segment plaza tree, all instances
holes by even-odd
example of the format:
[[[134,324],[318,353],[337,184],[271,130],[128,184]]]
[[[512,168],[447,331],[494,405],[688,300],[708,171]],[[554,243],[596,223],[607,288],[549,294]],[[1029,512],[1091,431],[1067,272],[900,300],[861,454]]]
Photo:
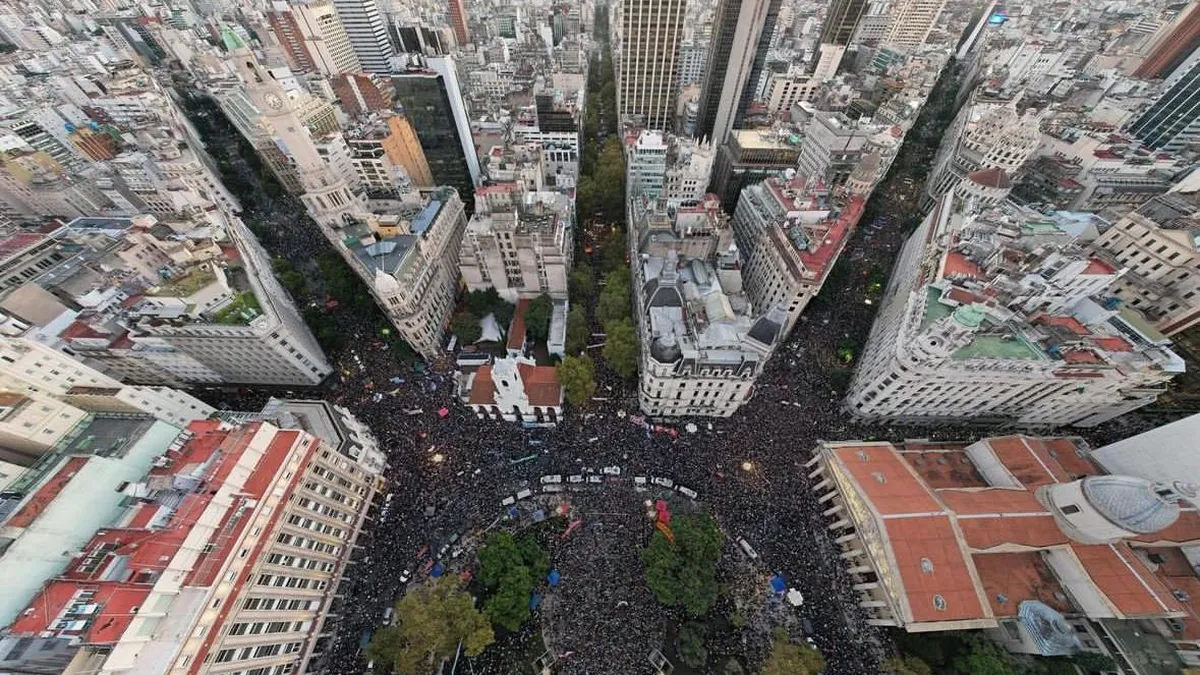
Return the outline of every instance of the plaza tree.
[[[468,345],[473,344],[481,338],[482,334],[479,317],[468,311],[460,311],[453,316],[451,323],[451,329],[461,345]]]
[[[549,568],[548,559],[530,534],[517,539],[507,532],[492,532],[480,552],[480,582],[488,593],[484,606],[484,612],[493,623],[509,630],[516,630],[530,616],[530,599],[537,581],[547,573]]]
[[[637,364],[638,344],[636,331],[630,319],[626,318],[606,324],[606,341],[603,350],[603,356],[608,365],[623,378],[628,379],[636,375],[637,371]]]
[[[596,309],[596,316],[602,325],[606,325],[612,322],[631,317],[631,280],[628,268],[618,268],[606,275],[606,284],[599,297]]]
[[[678,654],[682,662],[692,668],[702,669],[707,662],[708,652],[705,646],[705,626],[697,622],[689,622],[680,627],[678,642]]]
[[[904,657],[895,657],[885,660],[882,665],[882,672],[886,675],[932,675],[932,670],[930,666],[918,657],[912,656],[906,656]]]
[[[641,550],[641,557],[646,583],[660,604],[681,607],[688,616],[699,617],[707,613],[717,600],[718,586],[716,578],[716,564],[720,557],[724,536],[710,515],[681,515],[673,518],[670,525],[675,541],[669,540],[662,531],[655,530],[648,545]]]
[[[481,318],[493,313],[497,323],[502,330],[506,330],[515,312],[515,306],[502,298],[493,286],[483,290],[470,291],[466,297],[466,305],[467,311]]]
[[[795,644],[789,641],[785,632],[779,631],[774,636],[771,653],[761,671],[761,675],[816,675],[824,670],[826,664],[823,655],[814,647],[806,643]]]
[[[567,402],[576,407],[586,406],[596,391],[597,386],[595,380],[595,366],[591,359],[585,354],[580,356],[567,356],[556,368],[556,375],[563,388]]]
[[[453,657],[461,640],[465,653],[469,656],[478,655],[494,641],[494,633],[485,616],[476,608],[473,597],[459,588],[456,576],[445,576],[408,592],[395,606],[396,625],[376,630],[366,650],[367,658],[375,661],[381,672],[395,672],[403,675],[429,672],[436,669],[443,660]]]
[[[553,302],[548,294],[541,294],[529,303],[525,313],[525,322],[527,334],[536,341],[544,342],[548,337],[553,308]]]
[[[569,278],[569,288],[570,296],[574,302],[585,303],[589,301],[594,291],[594,287],[593,272],[590,266],[581,262],[575,266]]]
[[[565,347],[567,355],[578,355],[586,349],[589,335],[589,327],[584,309],[579,306],[573,306],[569,312],[567,318]]]

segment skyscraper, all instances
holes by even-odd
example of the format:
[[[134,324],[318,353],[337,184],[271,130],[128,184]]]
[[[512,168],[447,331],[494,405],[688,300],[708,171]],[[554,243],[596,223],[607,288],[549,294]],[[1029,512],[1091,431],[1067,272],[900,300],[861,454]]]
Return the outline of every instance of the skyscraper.
[[[883,42],[903,46],[917,46],[925,43],[947,0],[901,0],[892,8],[890,28]]]
[[[479,165],[453,63],[449,57],[432,58],[427,61],[412,54],[406,71],[393,73],[392,78],[397,103],[401,105],[417,134],[435,185],[446,185],[456,188],[468,211],[472,211],[474,190],[480,181]]]
[[[359,72],[360,64],[345,29],[331,0],[314,0],[310,2],[293,3],[275,2],[273,11],[267,13],[268,20],[292,68],[302,72],[318,71],[326,75]]]
[[[1180,12],[1171,29],[1152,48],[1144,61],[1133,73],[1136,78],[1155,79],[1168,76],[1193,53],[1200,47],[1200,2],[1193,2],[1190,7]]]
[[[844,46],[849,44],[865,11],[868,4],[867,0],[834,0],[831,4],[823,22],[820,39],[820,44],[831,44]]]
[[[619,38],[620,42],[620,62],[617,71],[617,94],[618,114],[620,118],[633,117],[639,119],[647,129],[667,129],[675,109],[675,94],[678,81],[678,48],[681,41],[686,4],[685,0],[629,0],[620,4]]]
[[[373,0],[334,0],[334,5],[349,38],[350,43],[364,72],[386,73],[390,72],[389,61],[394,52],[378,4]]]
[[[752,94],[752,84],[757,79],[752,73],[762,43],[769,43],[773,26],[768,28],[768,18],[778,11],[779,0],[722,0],[718,5],[702,89],[696,135],[710,138],[716,143],[724,142],[740,111],[746,110],[741,100]]]
[[[449,7],[448,11],[451,26],[455,35],[455,39],[459,47],[467,45],[470,41],[470,36],[467,23],[467,16],[464,4],[464,0],[449,0]]]
[[[1200,49],[1196,49],[1184,63],[1177,68],[1165,82],[1161,94],[1150,107],[1128,127],[1129,132],[1153,149],[1175,152],[1200,141]]]

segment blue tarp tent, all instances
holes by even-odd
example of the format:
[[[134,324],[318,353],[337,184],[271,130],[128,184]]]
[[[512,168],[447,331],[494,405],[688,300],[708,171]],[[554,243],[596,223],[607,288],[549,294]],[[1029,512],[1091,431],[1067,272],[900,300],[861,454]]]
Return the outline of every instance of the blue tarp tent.
[[[539,523],[545,520],[545,513],[543,509],[538,509],[532,514],[532,518],[535,523]]]
[[[773,590],[776,595],[781,595],[786,591],[787,587],[786,579],[780,574],[778,574],[771,578],[770,583]]]
[[[533,595],[530,600],[530,609],[537,609],[540,605],[542,601],[542,596],[538,595]]]
[[[552,587],[557,586],[561,579],[561,575],[556,569],[552,569],[549,573],[547,577],[547,581]]]
[[[442,564],[438,562],[432,569],[430,574],[434,578],[438,578],[444,574],[444,568]]]

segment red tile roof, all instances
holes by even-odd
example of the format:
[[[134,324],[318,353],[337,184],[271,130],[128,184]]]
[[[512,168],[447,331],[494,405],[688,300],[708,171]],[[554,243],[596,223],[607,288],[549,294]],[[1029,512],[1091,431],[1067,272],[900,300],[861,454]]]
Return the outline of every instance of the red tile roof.
[[[1020,436],[1009,436],[988,439],[987,443],[1000,461],[1026,488],[1030,488],[1050,483],[1069,482],[1072,478],[1049,453],[1055,448],[1047,445],[1043,439]]]
[[[1110,352],[1128,352],[1133,350],[1132,345],[1121,337],[1111,336],[1106,337],[1094,337],[1090,341],[1103,349]]]
[[[1091,334],[1090,330],[1078,320],[1070,316],[1064,316],[1041,314],[1033,319],[1033,323],[1065,328],[1078,335],[1082,336]]]
[[[491,405],[495,404],[495,384],[491,376],[492,369],[492,365],[485,365],[478,368],[475,373],[468,399],[468,403],[476,405]]]
[[[1037,500],[1032,493],[1024,489],[993,488],[963,490],[953,489],[938,490],[937,495],[949,509],[960,515],[1013,514],[1038,514],[1047,513],[1045,509]]]
[[[1155,577],[1126,544],[1084,545],[1072,543],[1071,548],[1082,563],[1090,579],[1104,594],[1118,611],[1126,617],[1159,616],[1165,613],[1182,612],[1184,608],[1171,594],[1159,578]]]
[[[945,258],[942,272],[942,276],[948,278],[957,278],[964,277],[978,279],[985,279],[986,277],[978,265],[962,254],[956,251],[948,251]]]
[[[1043,559],[1040,552],[1029,552],[977,554],[971,556],[993,614],[998,617],[1016,616],[1021,603],[1025,601],[1040,601],[1063,613],[1074,611],[1052,571]]]
[[[1136,541],[1150,543],[1164,543],[1169,542],[1179,544],[1200,544],[1200,514],[1194,509],[1189,508],[1181,510],[1179,519],[1166,529],[1152,534],[1137,536]]]
[[[23,528],[30,526],[66,487],[84,465],[89,461],[90,457],[71,457],[56,471],[54,475],[37,490],[3,525],[10,527]]]
[[[142,605],[152,589],[151,585],[140,585],[112,582],[92,582],[87,586],[95,592],[89,603],[100,606],[78,631],[60,630],[64,637],[78,636],[85,642],[91,644],[109,644],[117,642],[131,623],[135,615],[134,608]],[[13,634],[35,634],[49,629],[83,589],[77,582],[66,580],[57,580],[49,583],[30,604],[26,611],[9,627]]]
[[[512,321],[508,336],[507,347],[510,350],[519,350],[523,349],[526,336],[525,314],[531,302],[527,299],[520,299],[517,304]]]
[[[1044,548],[1068,543],[1069,539],[1056,524],[1052,516],[1044,515],[967,518],[960,518],[956,521],[963,534],[965,544],[973,551],[987,551],[991,549],[1008,545],[1035,548]]]
[[[532,366],[525,364],[519,364],[518,369],[520,373],[525,391],[531,405],[539,407],[552,407],[560,405],[562,401],[562,388],[557,379],[556,370],[553,366]]]
[[[933,516],[895,518],[884,520],[888,538],[913,619],[920,622],[933,622],[977,619],[987,614],[977,594],[968,559],[959,546],[957,536],[948,516]],[[945,609],[937,609],[935,596],[941,596],[945,603]]]
[[[1102,359],[1093,352],[1085,349],[1070,349],[1062,352],[1063,359],[1070,364],[1097,364],[1102,363]]]
[[[1116,268],[1104,261],[1097,258],[1090,258],[1087,267],[1083,270],[1082,274],[1089,275],[1111,275],[1117,272]]]
[[[942,506],[920,480],[906,462],[887,444],[877,445],[849,446],[839,447],[835,451],[842,464],[848,469],[862,491],[867,495],[877,511],[883,516],[899,514],[928,513],[942,513]]]

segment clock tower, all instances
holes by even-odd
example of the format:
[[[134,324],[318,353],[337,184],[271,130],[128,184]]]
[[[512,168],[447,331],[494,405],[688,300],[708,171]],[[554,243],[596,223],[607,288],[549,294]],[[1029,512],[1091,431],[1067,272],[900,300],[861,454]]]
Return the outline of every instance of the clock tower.
[[[301,197],[310,215],[322,228],[327,237],[336,243],[341,239],[340,230],[350,219],[367,211],[363,196],[354,193],[343,180],[333,173],[318,153],[307,129],[299,120],[286,93],[269,71],[262,67],[252,52],[235,32],[225,25],[221,31],[224,45],[239,75],[245,83],[249,99],[259,113],[283,151],[290,157],[296,169],[299,181],[305,192]]]

